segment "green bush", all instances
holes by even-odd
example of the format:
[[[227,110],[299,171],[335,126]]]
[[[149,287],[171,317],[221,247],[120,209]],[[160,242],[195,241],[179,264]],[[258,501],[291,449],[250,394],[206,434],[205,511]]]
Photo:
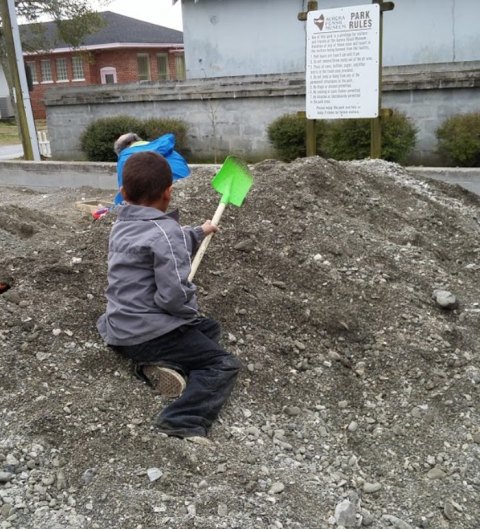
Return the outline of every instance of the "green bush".
[[[267,134],[271,143],[274,147],[280,159],[288,162],[300,157],[306,156],[306,119],[295,114],[285,114],[272,122],[267,129]],[[321,150],[320,146],[323,135],[324,127],[324,122],[317,122],[316,133],[317,131],[317,151],[320,155]]]
[[[186,137],[187,127],[183,121],[172,119],[157,119],[153,118],[146,120],[142,120],[129,116],[123,115],[112,117],[99,119],[91,123],[83,133],[80,140],[82,150],[90,161],[107,161],[114,162],[118,159],[113,149],[114,142],[121,135],[128,132],[136,132],[142,139],[149,140],[153,140],[166,133],[170,132],[174,134],[176,138],[176,149],[180,152],[185,152],[186,148]]]
[[[81,149],[86,155],[89,161],[108,161],[113,162],[118,159],[113,149],[113,145],[116,139],[121,135],[128,132],[135,132],[141,128],[141,121],[135,118],[127,116],[115,116],[117,117],[101,118],[91,123],[83,133],[81,137]]]
[[[480,113],[470,113],[461,115],[454,116],[444,121],[441,126],[437,129],[436,134],[438,141],[438,149],[440,153],[447,161],[459,166],[470,167],[480,167]]]
[[[166,118],[166,119],[151,118],[142,122],[141,128],[141,132],[137,132],[142,138],[149,141],[157,138],[167,133],[174,133],[176,141],[175,144],[175,149],[183,154],[187,149],[186,137],[187,131],[187,126],[182,120]]]
[[[322,145],[325,154],[329,157],[340,160],[362,159],[370,156],[371,144],[371,121],[366,119],[349,119],[347,120],[338,120],[329,122],[326,128]],[[392,116],[382,119],[382,141],[381,158],[393,162],[403,163],[415,145],[417,130],[405,114],[395,111]]]

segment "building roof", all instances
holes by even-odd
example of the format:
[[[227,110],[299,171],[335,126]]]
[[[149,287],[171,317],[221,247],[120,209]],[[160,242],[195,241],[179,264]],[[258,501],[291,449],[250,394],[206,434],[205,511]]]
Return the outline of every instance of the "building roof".
[[[106,23],[99,31],[86,36],[81,43],[80,48],[93,48],[97,46],[102,47],[113,44],[166,44],[183,45],[183,33],[173,29],[132,18],[109,11],[98,13]],[[41,28],[42,40],[46,44],[46,48],[55,49],[72,47],[57,38],[57,27],[55,22],[46,22],[21,25],[22,39],[28,48],[29,42],[38,42],[39,27]]]

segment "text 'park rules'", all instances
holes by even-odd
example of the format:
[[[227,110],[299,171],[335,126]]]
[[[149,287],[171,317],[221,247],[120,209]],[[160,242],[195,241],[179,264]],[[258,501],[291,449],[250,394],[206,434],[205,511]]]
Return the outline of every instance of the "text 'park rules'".
[[[364,5],[314,11],[308,12],[307,23],[306,76],[306,113],[308,119],[373,118],[378,116],[379,108],[379,74],[380,30],[380,4]]]

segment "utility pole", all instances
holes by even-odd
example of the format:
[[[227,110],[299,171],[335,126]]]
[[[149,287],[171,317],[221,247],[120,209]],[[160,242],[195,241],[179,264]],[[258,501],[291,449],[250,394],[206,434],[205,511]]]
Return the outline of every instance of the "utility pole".
[[[372,4],[379,4],[380,8],[379,39],[379,76],[378,99],[379,109],[378,116],[371,119],[371,158],[376,159],[381,158],[382,136],[382,119],[392,114],[391,109],[382,109],[381,105],[382,89],[382,72],[383,36],[383,12],[393,10],[395,6],[393,2],[383,2],[383,0],[372,0]]]
[[[33,115],[31,105],[27,82],[20,38],[16,15],[14,0],[0,0],[0,15],[2,20],[3,34],[11,78],[14,90],[14,94],[16,107],[17,125],[20,131],[22,142],[25,160],[32,160],[39,161],[41,160]]]
[[[315,156],[317,152],[316,149],[316,120],[306,119],[306,113],[302,113],[302,115],[305,114],[306,122],[306,156]],[[306,21],[308,16],[308,12],[318,10],[318,1],[309,1],[307,5],[307,11],[298,13],[297,17],[299,21]]]

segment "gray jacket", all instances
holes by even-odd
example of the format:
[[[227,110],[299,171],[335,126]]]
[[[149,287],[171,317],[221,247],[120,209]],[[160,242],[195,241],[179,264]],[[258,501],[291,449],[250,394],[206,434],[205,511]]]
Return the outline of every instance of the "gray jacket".
[[[109,241],[107,303],[106,313],[98,319],[97,328],[106,342],[111,345],[136,345],[165,334],[197,317],[198,311],[195,285],[187,281],[191,268],[191,258],[205,236],[201,227],[181,227],[177,221],[178,215],[164,213],[154,208],[134,205],[127,205],[120,208],[118,218],[112,228]]]

